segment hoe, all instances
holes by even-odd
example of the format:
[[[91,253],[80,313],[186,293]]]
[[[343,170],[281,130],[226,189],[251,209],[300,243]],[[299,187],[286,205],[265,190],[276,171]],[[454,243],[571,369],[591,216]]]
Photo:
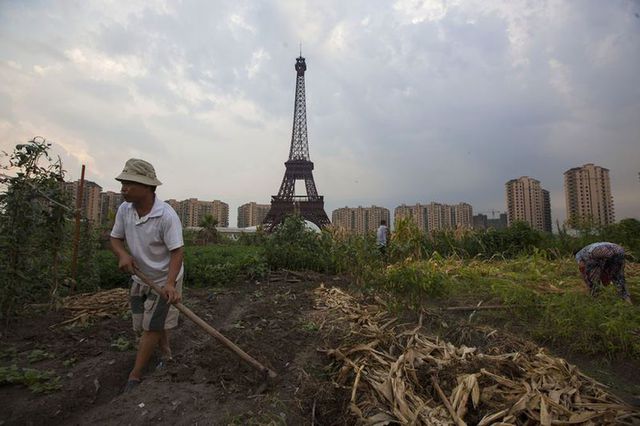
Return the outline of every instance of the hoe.
[[[266,388],[267,379],[277,377],[277,373],[263,365],[240,348],[218,331],[203,320],[192,311],[181,303],[173,303],[177,309],[202,329],[221,343],[252,367],[256,369],[262,374],[265,381],[260,387],[259,393]],[[135,268],[135,273],[144,283],[150,287],[159,295],[163,294],[162,290],[150,280],[137,268]]]

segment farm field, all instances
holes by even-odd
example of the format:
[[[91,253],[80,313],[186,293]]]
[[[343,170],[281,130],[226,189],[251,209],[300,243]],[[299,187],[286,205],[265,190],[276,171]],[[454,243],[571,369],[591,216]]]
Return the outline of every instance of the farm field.
[[[637,407],[640,384],[635,373],[640,365],[640,316],[637,307],[620,303],[609,286],[594,300],[587,295],[571,260],[552,261],[536,255],[507,260],[483,261],[434,256],[429,259],[394,263],[358,276],[286,270],[259,272],[238,267],[249,257],[260,256],[260,250],[220,247],[190,250],[186,261],[213,254],[224,267],[209,275],[216,283],[192,282],[186,293],[185,304],[262,363],[280,373],[263,391],[263,378],[184,317],[173,337],[174,362],[162,369],[151,368],[141,386],[129,394],[120,393],[135,355],[135,336],[130,329],[125,290],[114,289],[67,299],[56,311],[32,306],[14,324],[2,327],[2,375],[0,420],[7,424],[158,424],[350,424],[366,418],[399,420],[414,415],[425,423],[454,424],[431,381],[433,376],[469,425],[514,404],[517,392],[491,395],[499,383],[489,382],[490,374],[515,382],[549,383],[551,375],[530,376],[526,371],[564,371],[553,380],[572,383],[583,405],[566,395],[558,397],[563,409],[552,406],[542,413],[539,399],[510,420],[521,425],[546,415],[557,419],[583,418],[595,424],[639,421]],[[409,396],[405,404],[385,404],[384,392],[376,392],[375,379],[393,371]],[[453,398],[460,378],[476,383],[481,403]],[[628,282],[634,301],[640,296],[640,269],[636,263],[627,267]],[[397,361],[408,354],[421,360],[414,375]],[[221,285],[216,279],[224,268],[229,279],[236,270],[236,279]],[[579,371],[556,359],[557,355],[578,366]],[[432,409],[421,411],[416,401]],[[97,296],[99,308],[90,308]],[[87,316],[77,315],[84,305]],[[547,395],[560,390],[552,386]]]

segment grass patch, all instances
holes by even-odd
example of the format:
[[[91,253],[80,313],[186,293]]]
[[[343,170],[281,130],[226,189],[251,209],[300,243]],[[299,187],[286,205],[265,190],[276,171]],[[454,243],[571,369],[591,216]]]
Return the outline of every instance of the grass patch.
[[[618,298],[614,286],[605,287],[595,299],[588,295],[578,273],[576,265],[571,259],[549,260],[542,255],[495,261],[463,260],[455,257],[445,258],[437,256],[421,261],[407,261],[382,269],[369,284],[389,290],[414,306],[425,304],[429,306],[473,306],[479,303],[514,306],[509,309],[479,311],[473,318],[482,322],[506,327],[525,334],[543,344],[552,344],[576,353],[604,356],[613,359],[618,357],[640,359],[640,309],[636,306],[630,306]],[[627,273],[627,284],[634,300],[640,302],[640,279],[636,273]],[[636,271],[634,266],[628,269]]]

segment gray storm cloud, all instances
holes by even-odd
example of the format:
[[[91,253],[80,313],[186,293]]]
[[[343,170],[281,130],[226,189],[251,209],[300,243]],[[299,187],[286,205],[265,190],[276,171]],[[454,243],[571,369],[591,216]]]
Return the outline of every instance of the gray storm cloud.
[[[230,204],[233,224],[236,206],[249,200],[264,202],[279,189],[290,140],[295,75],[293,66],[300,42],[307,61],[307,104],[311,157],[316,164],[315,179],[329,211],[340,206],[376,203],[392,209],[400,203],[469,201],[477,211],[504,210],[504,182],[522,175],[534,176],[551,192],[553,217],[565,219],[562,174],[568,168],[591,162],[610,168],[617,218],[640,216],[640,119],[640,5],[630,1],[599,2],[435,1],[400,0],[393,2],[170,2],[35,2],[4,2],[0,3],[0,148],[5,150],[38,134],[50,139],[75,177],[82,161],[88,164],[90,178],[109,190],[118,188],[113,178],[127,158],[138,155],[154,163],[164,182],[162,198],[222,199]]]

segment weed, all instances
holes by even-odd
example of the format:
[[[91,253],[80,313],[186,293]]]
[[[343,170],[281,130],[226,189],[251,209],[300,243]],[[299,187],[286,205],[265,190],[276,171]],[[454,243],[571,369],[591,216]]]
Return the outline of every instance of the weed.
[[[14,364],[9,367],[0,367],[0,384],[21,384],[27,386],[33,393],[47,393],[61,389],[60,377],[52,371],[44,371],[28,368],[20,368]]]
[[[0,351],[0,359],[8,359],[14,361],[17,357],[17,349],[14,347],[8,347],[8,348],[1,350]]]
[[[29,363],[35,363],[46,359],[50,359],[54,358],[54,355],[41,349],[34,349],[27,354],[27,359]]]
[[[125,351],[132,350],[133,346],[131,342],[126,338],[123,336],[119,336],[116,340],[112,342],[110,346],[116,349],[116,350],[124,352]]]
[[[305,322],[301,324],[302,331],[303,330],[309,332],[315,332],[319,330],[319,326],[314,322],[312,321],[308,321],[310,322]]]
[[[71,367],[76,364],[77,360],[75,357],[73,357],[63,361],[63,366],[68,368]]]

